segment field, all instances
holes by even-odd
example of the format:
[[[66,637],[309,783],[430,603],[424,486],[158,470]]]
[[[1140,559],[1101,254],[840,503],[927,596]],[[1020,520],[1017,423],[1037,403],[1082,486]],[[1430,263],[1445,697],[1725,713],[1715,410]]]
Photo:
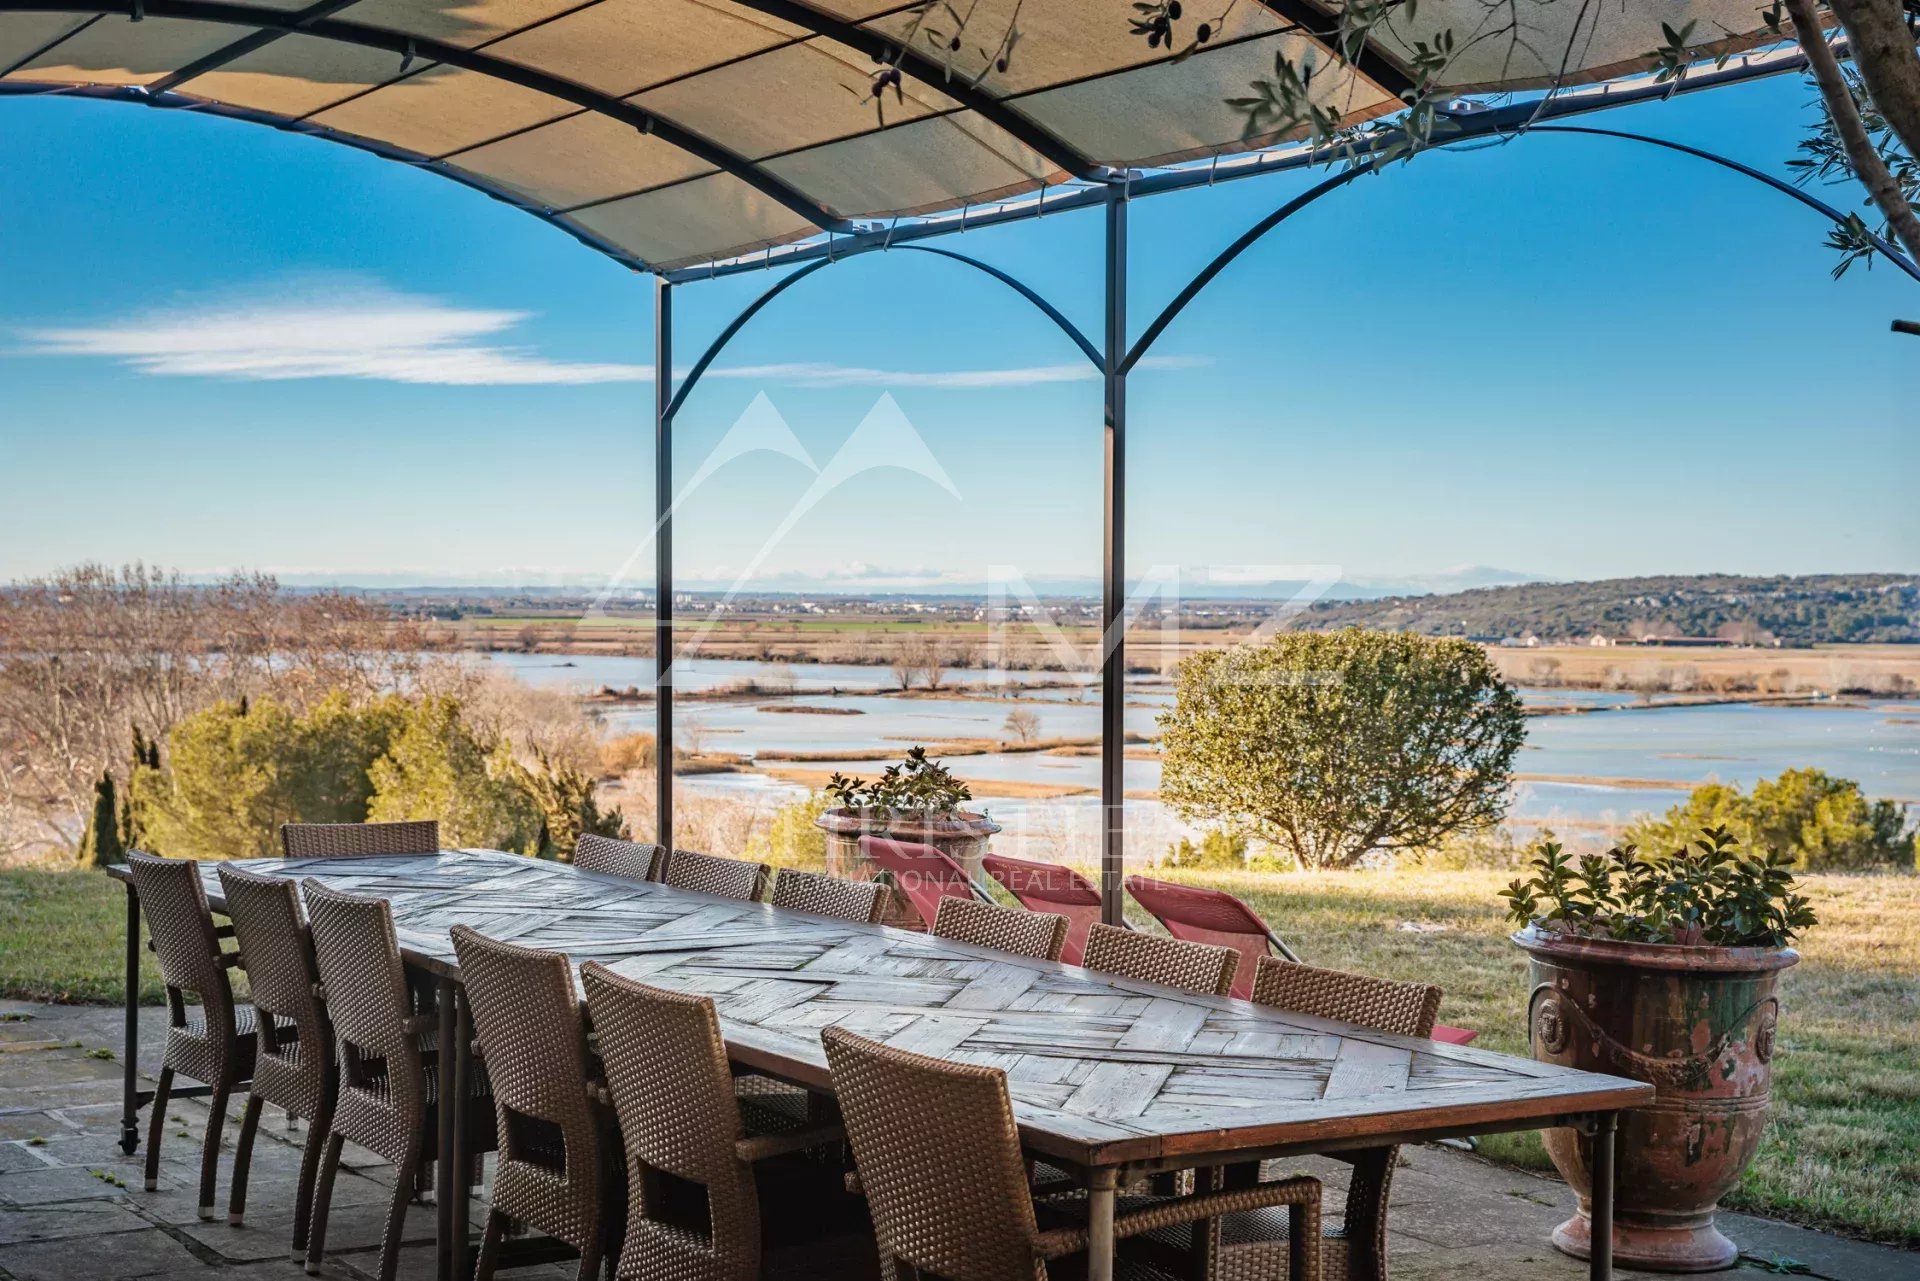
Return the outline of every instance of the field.
[[[1760,1154],[1728,1206],[1884,1241],[1920,1246],[1920,928],[1920,877],[1809,877],[1805,881],[1823,920],[1804,942],[1802,963],[1785,973],[1772,1124]],[[1508,942],[1494,893],[1508,873],[1402,871],[1315,874],[1180,874],[1246,896],[1304,956],[1319,964],[1404,979],[1439,977],[1447,991],[1442,1018],[1478,1029],[1485,1047],[1524,1054],[1525,960]],[[75,1001],[120,1001],[124,899],[121,887],[96,873],[14,869],[0,872],[0,996]],[[1490,1136],[1481,1151],[1522,1165],[1545,1166],[1543,1151],[1533,1135]],[[1403,923],[1441,924],[1442,932],[1418,933],[1398,928]],[[160,995],[149,979],[144,997]]]
[[[1647,645],[1487,646],[1496,667],[1511,681],[1522,686],[1771,695],[1852,691],[1888,694],[1920,690],[1920,645],[1840,644],[1796,648]],[[823,662],[885,665],[901,642],[931,643],[946,654],[950,666],[972,666],[993,646],[1012,668],[1094,670],[1098,661],[1098,628],[1065,620],[1056,632],[1046,632],[1025,621],[1002,624],[999,638],[984,621],[852,614],[806,619],[725,615],[681,620],[677,637],[682,655],[792,663]],[[448,649],[614,655],[651,655],[654,632],[650,616],[600,615],[584,618],[517,615],[474,617],[433,629],[433,644]],[[1199,649],[1244,642],[1250,627],[1186,628],[1174,635],[1149,622],[1128,636],[1128,666],[1136,672],[1167,672],[1178,659]]]

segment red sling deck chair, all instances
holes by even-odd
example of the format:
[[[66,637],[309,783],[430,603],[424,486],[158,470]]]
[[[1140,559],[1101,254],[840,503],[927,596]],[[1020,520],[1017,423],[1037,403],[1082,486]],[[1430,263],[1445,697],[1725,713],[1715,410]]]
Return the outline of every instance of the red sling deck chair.
[[[896,889],[907,897],[929,930],[937,914],[939,900],[945,897],[982,898],[962,866],[933,845],[901,841],[872,835],[862,835],[858,842],[860,853],[876,868],[890,874]]]
[[[1176,938],[1232,948],[1242,956],[1230,995],[1243,999],[1250,997],[1259,957],[1266,955],[1270,944],[1284,959],[1297,962],[1301,959],[1245,902],[1221,890],[1158,881],[1136,876],[1126,881],[1128,892]],[[1435,1024],[1431,1039],[1454,1044],[1466,1044],[1478,1036],[1476,1031]]]
[[[1031,911],[1044,912],[1065,916],[1069,922],[1068,934],[1060,959],[1064,964],[1081,965],[1086,941],[1091,925],[1101,922],[1101,900],[1099,892],[1092,884],[1068,867],[987,853],[982,857],[983,870]]]

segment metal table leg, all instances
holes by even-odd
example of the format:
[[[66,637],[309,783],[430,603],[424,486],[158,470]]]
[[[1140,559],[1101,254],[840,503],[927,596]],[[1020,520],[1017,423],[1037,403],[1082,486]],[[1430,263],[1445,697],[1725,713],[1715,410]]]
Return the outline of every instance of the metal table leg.
[[[1594,1117],[1592,1143],[1592,1180],[1590,1222],[1590,1281],[1612,1281],[1613,1215],[1615,1188],[1615,1142],[1618,1114],[1609,1112]]]
[[[472,1193],[472,1158],[466,1127],[470,1112],[473,1030],[463,985],[454,984],[455,1037],[450,1062],[447,1051],[443,1046],[441,1061],[443,1094],[452,1096],[452,1125],[451,1178],[453,1197],[450,1212],[453,1275],[456,1281],[465,1281],[473,1275],[468,1247],[470,1200]]]
[[[140,905],[135,887],[129,880],[126,884],[125,997],[123,1061],[123,1110],[120,1145],[124,1153],[132,1155],[138,1147],[138,1116],[140,1104],[137,1073],[141,958],[140,923]]]
[[[455,1009],[457,986],[444,977],[436,983],[437,1023],[437,1051],[440,1057],[442,1085],[437,1102],[437,1146],[435,1154],[436,1281],[455,1281],[453,1240],[453,1206],[455,1197],[454,1144],[457,1110],[453,1107],[454,1094],[447,1088],[445,1072],[457,1034]]]
[[[1088,1212],[1089,1234],[1087,1281],[1112,1281],[1114,1275],[1116,1190],[1118,1182],[1118,1170],[1108,1167],[1088,1171]]]

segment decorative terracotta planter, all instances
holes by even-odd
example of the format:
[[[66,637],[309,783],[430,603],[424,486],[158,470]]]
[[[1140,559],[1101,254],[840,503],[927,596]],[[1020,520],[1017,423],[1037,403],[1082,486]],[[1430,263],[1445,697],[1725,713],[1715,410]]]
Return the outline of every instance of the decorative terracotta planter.
[[[827,870],[830,875],[852,880],[872,880],[875,869],[857,848],[860,836],[869,834],[932,845],[951,857],[976,881],[982,877],[982,858],[991,836],[1003,829],[983,815],[962,811],[947,815],[910,811],[857,810],[841,808],[827,811],[815,821],[827,836]],[[920,930],[925,928],[917,913],[901,893],[895,890],[885,923],[896,927]]]
[[[1755,1152],[1765,1126],[1779,1002],[1775,993],[1778,973],[1800,959],[1794,949],[1634,943],[1556,935],[1531,927],[1512,937],[1531,956],[1530,1043],[1536,1060],[1649,1082],[1658,1088],[1654,1104],[1622,1114],[1618,1135],[1614,1257],[1620,1265],[1657,1271],[1700,1272],[1731,1266],[1738,1248],[1713,1226],[1719,1198],[1734,1185]],[[1558,1170],[1579,1195],[1579,1212],[1552,1233],[1555,1247],[1584,1259],[1590,1250],[1591,1144],[1586,1138],[1566,1129],[1547,1132],[1545,1144]]]

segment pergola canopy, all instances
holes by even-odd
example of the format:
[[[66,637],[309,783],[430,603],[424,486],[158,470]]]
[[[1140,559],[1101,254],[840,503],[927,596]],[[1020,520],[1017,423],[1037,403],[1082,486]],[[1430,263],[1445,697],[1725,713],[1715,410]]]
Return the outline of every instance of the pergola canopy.
[[[1317,67],[1311,97],[1342,123],[1369,120],[1402,107],[1416,43],[1451,30],[1457,46],[1439,85],[1463,95],[1589,82],[1642,68],[1677,14],[1672,0],[1517,0],[1421,0],[1415,22],[1400,12],[1350,68],[1337,65],[1321,43],[1339,20],[1312,0],[1230,0],[1223,15],[1188,15],[1176,53],[1130,32],[1125,0],[978,0],[974,7],[864,0],[278,0],[133,0],[106,10],[95,0],[0,0],[0,90],[112,87],[326,134],[437,170],[534,209],[632,266],[664,272],[868,223],[967,207],[1056,184],[1272,145],[1281,135],[1245,136],[1246,116],[1229,104],[1281,57]],[[1751,0],[1687,0],[1701,52],[1776,41]],[[1196,16],[1217,24],[1204,44],[1189,46]],[[898,90],[873,86],[887,64],[901,69]],[[951,49],[955,9],[967,15],[959,50]]]

